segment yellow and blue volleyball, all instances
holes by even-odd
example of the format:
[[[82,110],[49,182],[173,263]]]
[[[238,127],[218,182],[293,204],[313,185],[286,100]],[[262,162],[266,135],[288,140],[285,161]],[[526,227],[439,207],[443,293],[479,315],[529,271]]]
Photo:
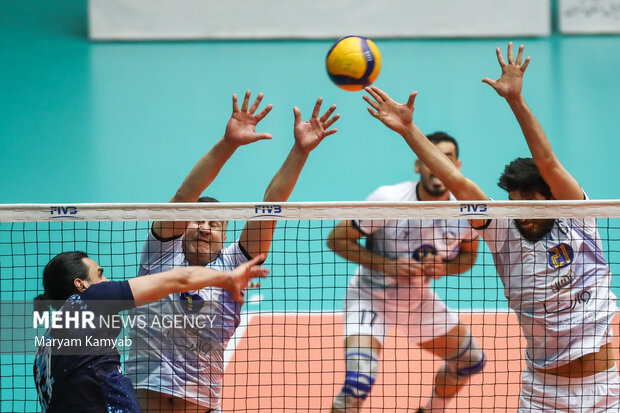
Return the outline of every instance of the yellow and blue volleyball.
[[[348,36],[340,39],[332,46],[327,55],[326,60],[326,66],[327,72],[331,80],[339,87],[347,91],[358,91],[371,84],[377,79],[381,68],[381,56],[378,48],[372,40],[359,36]]]

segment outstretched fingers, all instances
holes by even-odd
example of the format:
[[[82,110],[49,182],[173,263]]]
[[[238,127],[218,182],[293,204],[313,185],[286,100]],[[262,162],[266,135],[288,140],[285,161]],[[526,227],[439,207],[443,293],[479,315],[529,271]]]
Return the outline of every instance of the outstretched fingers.
[[[378,94],[379,89],[375,87],[367,87],[366,86],[365,91],[373,97],[379,104],[383,103],[384,99],[381,97],[379,93]]]
[[[247,112],[248,109],[249,101],[251,95],[251,91],[249,90],[247,90],[245,94],[243,103],[242,104],[241,111],[246,112]]]
[[[521,67],[521,72],[525,72],[525,71],[529,64],[531,60],[531,58],[529,55],[525,60],[525,61]]]
[[[258,265],[253,265],[250,270],[250,278],[248,279],[259,278],[267,278],[270,271],[268,269]]]
[[[255,116],[255,117],[258,123],[259,122],[273,109],[273,105],[271,104],[268,105],[268,106],[264,108],[261,112],[256,115]]]
[[[499,47],[496,48],[496,53],[498,61],[502,69],[503,68],[506,66],[506,63],[501,53],[501,51]]]
[[[515,62],[517,65],[521,65],[523,56],[524,46],[522,43],[519,47],[517,57]]]
[[[375,118],[379,119],[379,116],[378,112],[369,107],[367,107],[369,114]]]
[[[302,117],[300,109],[298,107],[294,107],[293,109],[294,115],[294,125],[297,125],[302,122]]]
[[[238,101],[237,95],[235,94],[234,93],[232,97],[233,107],[233,113],[239,112]]]
[[[411,93],[408,99],[406,106],[413,110],[414,107],[414,103],[418,93],[417,91]]]
[[[312,113],[312,117],[318,118],[319,117],[320,109],[323,101],[323,97],[319,97],[316,102]]]
[[[391,99],[387,93],[375,86],[372,86],[371,89],[382,99],[378,102],[382,103]]]
[[[508,47],[507,55],[508,59],[508,64],[512,64],[514,63],[513,48],[513,42],[509,42]]]
[[[369,97],[368,95],[364,95],[363,98],[371,107],[377,111],[378,111],[381,105],[377,102]]]
[[[324,130],[325,129],[327,129],[330,127],[340,118],[340,114],[337,114],[325,121],[322,121]]]
[[[249,110],[249,113],[254,114],[254,113],[258,108],[263,98],[264,95],[261,91],[251,106]]]
[[[487,78],[482,79],[482,82],[487,84],[494,88],[495,88],[496,82],[496,81],[487,77]]]
[[[333,114],[337,107],[334,103],[321,117],[319,121],[324,122],[329,119],[329,117]]]

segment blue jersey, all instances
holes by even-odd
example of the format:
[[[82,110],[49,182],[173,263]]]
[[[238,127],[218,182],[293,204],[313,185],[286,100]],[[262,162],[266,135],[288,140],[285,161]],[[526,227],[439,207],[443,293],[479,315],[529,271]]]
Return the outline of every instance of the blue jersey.
[[[43,413],[60,412],[64,413],[73,412],[104,412],[127,413],[140,412],[135,391],[130,380],[121,373],[120,354],[113,343],[120,332],[120,328],[100,328],[99,316],[106,317],[135,306],[133,296],[128,281],[121,282],[103,282],[91,286],[82,293],[73,295],[65,302],[60,311],[66,314],[79,314],[85,311],[91,312],[95,315],[94,328],[88,328],[84,326],[60,329],[49,328],[37,351],[34,366],[34,377]],[[62,341],[67,344],[61,347],[51,343],[53,339]]]

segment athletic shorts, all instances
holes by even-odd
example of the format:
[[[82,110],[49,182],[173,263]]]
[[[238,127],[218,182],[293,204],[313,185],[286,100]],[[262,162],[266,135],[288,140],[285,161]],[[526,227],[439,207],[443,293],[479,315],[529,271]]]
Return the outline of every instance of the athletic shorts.
[[[522,389],[520,397],[518,413],[545,412],[576,413],[620,412],[620,381],[617,366],[610,369],[587,377],[579,378],[569,378],[548,374],[533,370],[529,366],[524,372],[522,378]]]
[[[390,327],[395,327],[407,335],[411,344],[420,344],[445,335],[459,323],[458,315],[449,309],[431,288],[428,282],[421,285],[416,285],[392,287],[373,295],[370,289],[361,287],[359,277],[354,275],[349,281],[344,302],[345,324],[345,336],[362,335],[367,335],[371,336],[383,345],[385,336]]]

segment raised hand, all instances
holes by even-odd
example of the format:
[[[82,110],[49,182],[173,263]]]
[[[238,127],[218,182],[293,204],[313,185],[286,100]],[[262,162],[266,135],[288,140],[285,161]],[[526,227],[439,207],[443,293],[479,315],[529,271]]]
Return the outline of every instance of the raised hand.
[[[227,124],[224,139],[228,142],[238,146],[244,145],[265,139],[270,139],[273,137],[268,133],[257,133],[255,129],[257,124],[272,110],[273,106],[270,104],[257,114],[255,113],[263,98],[263,93],[260,93],[250,107],[248,108],[251,92],[249,89],[245,95],[241,109],[239,109],[236,94],[233,95],[233,112],[230,119]]]
[[[504,60],[499,47],[496,50],[498,61],[502,70],[502,76],[497,80],[493,80],[489,78],[485,78],[481,81],[488,84],[501,96],[507,99],[517,98],[521,95],[523,75],[530,61],[529,55],[523,62],[523,56],[524,46],[520,44],[516,60],[513,58],[513,42],[508,43],[508,53],[507,51],[508,65]]]
[[[332,115],[336,109],[336,105],[332,105],[319,119],[319,115],[323,99],[319,97],[315,105],[312,115],[308,121],[302,121],[300,108],[296,107],[293,108],[295,118],[294,125],[294,130],[295,144],[303,153],[308,153],[315,149],[324,138],[337,132],[337,129],[329,129],[339,118],[340,114]]]
[[[406,104],[400,104],[391,99],[384,91],[374,86],[370,87],[366,87],[365,90],[371,97],[364,95],[363,98],[371,107],[367,108],[370,115],[381,121],[389,128],[402,135],[411,124],[414,110],[414,102],[418,92],[414,92],[410,95]]]
[[[253,288],[260,287],[260,283],[253,283],[251,282],[253,278],[266,278],[269,273],[268,269],[262,267],[259,263],[263,262],[266,257],[265,253],[260,255],[245,263],[238,266],[229,273],[228,285],[224,288],[231,292],[233,299],[239,302],[243,302],[244,300],[243,290],[249,287]]]

